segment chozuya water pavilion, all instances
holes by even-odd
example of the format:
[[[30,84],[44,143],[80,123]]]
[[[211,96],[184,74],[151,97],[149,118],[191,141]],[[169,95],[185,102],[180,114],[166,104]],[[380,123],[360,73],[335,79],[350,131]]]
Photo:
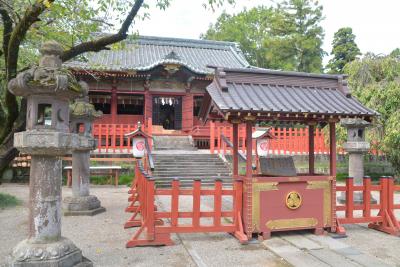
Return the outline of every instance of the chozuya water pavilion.
[[[235,179],[243,179],[243,216],[244,230],[249,238],[254,233],[261,233],[265,239],[274,231],[301,229],[315,229],[315,233],[322,233],[326,229],[335,232],[337,227],[336,214],[336,184],[336,149],[335,126],[342,118],[359,118],[370,122],[377,113],[367,108],[350,95],[344,76],[275,71],[262,69],[252,69],[216,68],[214,81],[207,87],[203,105],[200,111],[200,117],[204,123],[209,120],[230,122],[233,126],[233,174]],[[260,174],[253,174],[252,165],[252,128],[256,122],[287,123],[296,123],[308,125],[311,138],[309,138],[309,173],[305,175],[298,175],[290,177],[273,177]],[[324,126],[329,126],[330,148],[330,175],[317,174],[314,170],[314,141],[313,134],[317,125]],[[238,126],[241,122],[246,124],[246,151],[247,157],[245,178],[238,175]]]

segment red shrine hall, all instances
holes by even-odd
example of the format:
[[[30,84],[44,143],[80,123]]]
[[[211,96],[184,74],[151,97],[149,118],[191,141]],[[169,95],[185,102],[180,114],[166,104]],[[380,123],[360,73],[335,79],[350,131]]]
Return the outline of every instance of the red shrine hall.
[[[193,40],[173,38],[153,37],[140,36],[126,41],[123,49],[103,51],[86,55],[86,60],[67,62],[65,65],[72,70],[79,79],[88,82],[90,90],[90,101],[97,110],[101,110],[105,115],[94,123],[94,135],[102,134],[115,135],[119,136],[118,129],[123,128],[123,134],[133,130],[138,121],[141,121],[144,127],[148,127],[148,119],[152,119],[152,134],[164,134],[191,135],[195,138],[209,138],[209,129],[199,124],[198,113],[204,97],[206,87],[211,83],[214,74],[211,66],[217,66],[237,68],[248,68],[249,65],[236,43],[202,40]],[[104,125],[101,129],[98,125]]]

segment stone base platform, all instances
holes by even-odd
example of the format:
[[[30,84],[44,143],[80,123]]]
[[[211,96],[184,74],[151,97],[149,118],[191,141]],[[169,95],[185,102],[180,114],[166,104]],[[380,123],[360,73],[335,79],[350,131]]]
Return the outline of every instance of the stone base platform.
[[[100,213],[105,211],[106,209],[103,207],[101,207],[101,204],[97,197],[93,195],[88,195],[90,196],[76,197],[66,197],[63,202],[63,212],[65,216],[92,216]]]
[[[69,267],[73,266],[78,267],[93,267],[93,263],[82,255],[82,251],[73,244],[69,239],[63,237],[56,242],[40,244],[42,243],[31,243],[30,240],[24,240],[15,247],[11,256],[9,259],[9,266],[18,267]]]
[[[77,211],[71,210],[63,210],[64,217],[65,216],[93,216],[106,211],[107,210],[103,207],[98,207],[100,208],[97,208],[89,210],[80,210],[82,211],[75,210]]]

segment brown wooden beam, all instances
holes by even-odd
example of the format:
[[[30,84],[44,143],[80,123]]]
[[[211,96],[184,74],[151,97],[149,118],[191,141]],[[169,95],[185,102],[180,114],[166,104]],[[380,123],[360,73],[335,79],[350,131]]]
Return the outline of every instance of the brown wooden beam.
[[[247,157],[246,164],[246,177],[249,179],[253,178],[252,177],[252,123],[251,121],[247,121],[246,124],[246,159]]]
[[[314,138],[315,124],[310,124],[309,127],[309,174],[311,174],[311,175],[315,173],[315,153]]]
[[[239,146],[238,137],[238,124],[236,123],[234,123],[232,128],[233,134],[232,132],[233,142],[233,174],[234,176],[239,174],[238,169],[239,165],[238,156],[238,144]]]
[[[335,122],[330,122],[329,124],[330,142],[330,175],[335,176],[336,176],[336,137]]]

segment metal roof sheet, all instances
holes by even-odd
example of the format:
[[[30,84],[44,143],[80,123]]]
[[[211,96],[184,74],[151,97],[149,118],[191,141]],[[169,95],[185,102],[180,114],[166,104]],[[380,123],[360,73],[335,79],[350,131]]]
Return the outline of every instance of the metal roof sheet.
[[[378,113],[364,106],[355,98],[345,92],[347,85],[345,89],[340,88],[340,76],[311,76],[308,74],[296,73],[294,76],[287,73],[274,71],[274,73],[268,72],[246,70],[244,71],[236,70],[232,72],[227,69],[223,69],[224,77],[220,78],[217,72],[213,83],[207,87],[207,91],[218,109],[224,112],[231,111],[277,112],[280,113],[308,113],[332,115],[341,115],[374,116]],[[219,79],[225,79],[227,88],[221,88]],[[285,75],[285,79],[277,79],[276,75],[281,75]],[[296,78],[302,85],[297,85]],[[327,84],[331,87],[318,86]],[[330,83],[327,83],[326,79],[330,79]],[[320,78],[317,80],[313,79],[316,77]]]
[[[195,73],[204,74],[209,74],[213,73],[213,69],[206,66],[209,65],[237,68],[248,68],[249,64],[244,57],[237,44],[232,42],[227,42],[204,40],[197,40],[173,38],[141,36],[136,38],[132,38],[124,42],[123,49],[117,50],[104,50],[99,52],[86,54],[87,61],[71,61],[64,63],[67,67],[79,69],[87,69],[109,71],[147,71],[159,65],[168,64],[178,64],[186,67]]]

